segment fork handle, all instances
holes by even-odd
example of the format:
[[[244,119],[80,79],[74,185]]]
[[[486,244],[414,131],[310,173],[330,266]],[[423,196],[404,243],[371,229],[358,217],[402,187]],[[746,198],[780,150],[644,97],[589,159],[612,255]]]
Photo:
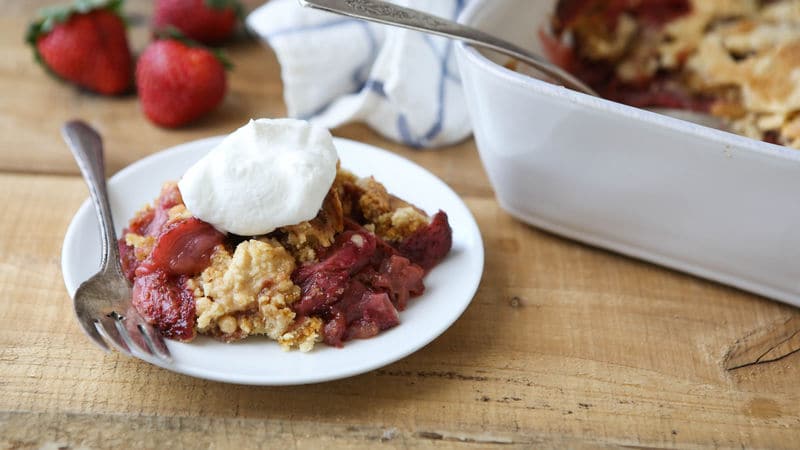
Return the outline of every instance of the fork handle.
[[[463,41],[510,56],[530,65],[540,72],[558,81],[567,87],[592,96],[598,96],[591,88],[576,77],[540,56],[512,43],[468,26],[410,8],[402,7],[379,0],[299,0],[300,5],[369,21],[411,29]]]
[[[87,184],[96,211],[101,234],[101,260],[100,269],[103,273],[113,270],[122,274],[118,249],[105,178],[105,170],[102,140],[100,136],[91,126],[80,120],[73,120],[64,124],[62,128],[62,135],[68,145]]]

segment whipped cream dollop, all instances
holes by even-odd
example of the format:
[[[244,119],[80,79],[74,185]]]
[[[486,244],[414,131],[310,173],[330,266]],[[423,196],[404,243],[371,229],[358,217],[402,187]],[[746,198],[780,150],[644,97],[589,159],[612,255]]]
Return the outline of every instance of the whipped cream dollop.
[[[295,224],[315,218],[336,175],[338,156],[330,133],[327,129],[312,125],[305,121],[292,119],[257,119],[250,122],[229,135],[203,158],[186,171],[178,185],[187,209],[195,216],[222,231],[248,236],[266,234],[280,227]]]

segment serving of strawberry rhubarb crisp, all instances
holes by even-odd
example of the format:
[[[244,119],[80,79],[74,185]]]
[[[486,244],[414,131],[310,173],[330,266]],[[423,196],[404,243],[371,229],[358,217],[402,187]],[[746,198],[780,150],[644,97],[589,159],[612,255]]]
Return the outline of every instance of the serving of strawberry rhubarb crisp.
[[[133,285],[133,306],[166,337],[189,342],[199,334],[229,342],[260,334],[279,342],[284,349],[311,350],[318,341],[340,348],[346,341],[371,337],[399,324],[399,314],[412,298],[424,293],[424,275],[447,256],[452,244],[452,234],[446,213],[439,211],[430,218],[424,211],[389,193],[377,179],[359,177],[340,167],[330,132],[302,121],[287,119],[258,119],[231,134],[186,172],[179,182],[167,182],[152,205],[145,206],[130,221],[119,240],[122,268]]]

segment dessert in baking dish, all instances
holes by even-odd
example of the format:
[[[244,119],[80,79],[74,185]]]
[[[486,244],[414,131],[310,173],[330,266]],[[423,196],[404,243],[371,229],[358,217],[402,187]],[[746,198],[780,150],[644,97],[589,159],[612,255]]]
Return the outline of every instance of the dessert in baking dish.
[[[542,30],[540,37],[544,48],[550,59],[583,80],[604,97],[634,106],[680,108],[706,112],[722,118],[738,133],[764,141],[800,148],[800,0],[561,0],[557,5],[549,30]]]
[[[179,183],[166,183],[153,205],[145,207],[132,218],[119,241],[123,270],[133,284],[133,305],[167,337],[189,342],[199,333],[229,342],[260,334],[279,342],[283,347],[309,351],[319,340],[336,347],[351,339],[371,337],[399,323],[399,314],[410,299],[424,293],[423,276],[444,258],[452,246],[452,233],[445,213],[440,211],[431,217],[418,208],[388,193],[385,187],[372,177],[360,178],[339,167],[330,133],[298,120],[260,120],[252,122],[230,136],[187,172]]]

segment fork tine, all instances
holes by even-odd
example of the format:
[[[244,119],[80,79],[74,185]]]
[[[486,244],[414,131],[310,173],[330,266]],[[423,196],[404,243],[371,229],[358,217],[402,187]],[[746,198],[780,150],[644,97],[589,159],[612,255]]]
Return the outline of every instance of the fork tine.
[[[124,339],[121,337],[116,325],[116,320],[109,317],[95,319],[95,326],[97,330],[105,339],[105,340],[121,353],[131,357],[131,351]]]
[[[132,336],[141,334],[141,336],[153,354],[167,361],[171,361],[171,355],[160,333],[153,327],[131,306],[126,313],[126,321],[129,323],[128,328]],[[138,332],[131,331],[132,326],[136,327]]]
[[[146,343],[133,322],[122,316],[112,313],[111,317],[114,321],[114,323],[120,336],[126,344],[134,353],[138,352],[146,356],[154,356],[148,345]]]
[[[161,334],[149,324],[145,322],[138,323],[138,328],[153,352],[163,359],[168,361],[172,361],[171,354],[166,345]]]

